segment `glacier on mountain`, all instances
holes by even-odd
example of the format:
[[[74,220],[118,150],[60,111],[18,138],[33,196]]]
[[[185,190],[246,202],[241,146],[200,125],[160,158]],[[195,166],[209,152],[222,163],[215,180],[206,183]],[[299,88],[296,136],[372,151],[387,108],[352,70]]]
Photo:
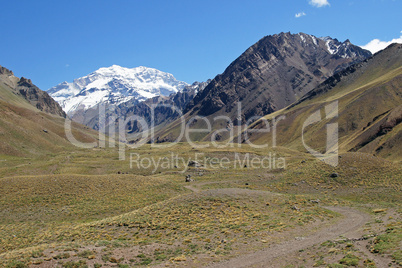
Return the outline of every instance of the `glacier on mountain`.
[[[179,92],[189,84],[178,80],[171,74],[160,71],[156,69],[141,66],[134,68],[125,68],[114,64],[112,67],[102,68],[86,76],[76,79],[72,83],[64,82],[51,88],[47,91],[61,106],[68,115],[82,109],[86,110],[100,103],[105,103],[114,105],[118,105],[133,99],[141,101],[157,96],[169,96],[170,94]]]

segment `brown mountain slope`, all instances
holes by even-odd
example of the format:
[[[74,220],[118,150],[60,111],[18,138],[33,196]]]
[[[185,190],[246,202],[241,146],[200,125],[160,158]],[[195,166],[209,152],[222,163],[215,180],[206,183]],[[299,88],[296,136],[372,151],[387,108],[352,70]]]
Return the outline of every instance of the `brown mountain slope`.
[[[28,80],[24,78],[20,79],[16,77],[6,68],[0,67],[0,149],[0,156],[17,156],[30,157],[39,156],[45,154],[58,152],[62,150],[77,149],[68,140],[65,133],[65,115],[58,104],[45,92],[41,91]],[[73,123],[72,128],[72,132],[75,138],[82,142],[92,142],[96,141],[97,132],[88,129],[88,127]]]
[[[302,141],[302,132],[306,144],[317,151],[326,152],[327,124],[338,123],[339,151],[353,151],[369,153],[398,161],[402,159],[402,128],[400,123],[402,118],[402,44],[393,44],[383,51],[378,53],[371,58],[348,68],[331,77],[296,103],[287,108],[265,117],[268,121],[280,116],[284,118],[277,126],[276,143],[280,146],[284,146],[302,151],[306,151]],[[243,142],[247,135],[250,142],[261,144],[272,144],[272,133],[251,133],[250,129],[261,129],[266,127],[264,120],[259,120],[250,127],[247,134],[243,133]],[[303,133],[303,125],[313,113],[321,110],[322,120],[305,128]],[[326,120],[325,107],[338,102],[338,115]]]
[[[186,111],[192,109],[192,113],[204,116],[210,115],[222,110],[234,120],[236,116],[234,112],[237,102],[242,101],[242,110],[241,119],[243,123],[252,116],[262,116],[290,105],[336,72],[352,64],[363,60],[371,56],[370,52],[353,45],[348,40],[342,43],[335,39],[327,38],[320,39],[310,35],[302,33],[297,34],[281,33],[281,34],[265,37],[249,48],[227,68],[223,74],[219,75],[207,86],[203,92],[195,97],[193,102]]]
[[[185,111],[185,118],[188,119],[197,116],[207,117],[211,125],[212,131],[193,135],[190,139],[194,141],[223,140],[229,137],[228,131],[222,131],[216,136],[213,131],[226,128],[236,130],[236,125],[248,124],[249,120],[254,121],[260,117],[281,109],[293,103],[310,91],[330,76],[354,63],[359,62],[371,56],[370,52],[353,45],[347,40],[342,43],[335,39],[328,38],[319,38],[303,33],[296,34],[282,33],[281,34],[265,37],[252,46],[231,64],[224,72],[213,79],[203,91],[196,95],[192,102],[190,102]],[[167,141],[175,140],[180,132],[181,120],[177,120],[165,128],[157,132],[156,139]],[[205,129],[206,127],[202,120],[195,120],[190,123],[194,129]],[[241,102],[241,112],[238,108],[237,104]]]
[[[13,72],[9,70],[4,67],[0,66],[0,84],[4,87],[8,88],[17,95],[21,96],[38,109],[45,112],[61,116],[66,118],[66,115],[62,109],[59,104],[50,97],[47,92],[41,90],[33,84],[31,80],[23,77],[20,79],[14,76]]]

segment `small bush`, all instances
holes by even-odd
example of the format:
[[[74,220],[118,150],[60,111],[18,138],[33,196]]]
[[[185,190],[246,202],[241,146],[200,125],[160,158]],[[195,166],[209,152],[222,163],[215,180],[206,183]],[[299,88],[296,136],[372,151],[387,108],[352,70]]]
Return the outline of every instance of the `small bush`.
[[[330,264],[329,263],[328,268],[344,268],[344,265],[335,263],[334,264]]]
[[[93,251],[87,250],[83,250],[85,251],[82,251],[77,254],[79,257],[88,258],[88,257],[93,255],[94,254]]]
[[[148,258],[145,258],[144,260],[143,258],[140,264],[141,265],[147,265],[151,263],[152,263],[152,259]]]
[[[77,262],[70,261],[62,264],[62,267],[65,268],[88,268],[88,266],[86,262],[87,261],[81,260]]]
[[[27,268],[28,266],[24,263],[20,261],[13,261],[7,265],[6,268]]]
[[[348,266],[357,266],[359,263],[359,258],[356,256],[352,254],[347,254],[345,257],[340,260],[340,263],[345,265]]]
[[[53,259],[66,259],[70,257],[70,254],[68,253],[61,253],[55,256],[53,256]]]
[[[42,257],[44,256],[43,251],[37,250],[38,251],[34,251],[31,253],[31,257],[36,258]]]

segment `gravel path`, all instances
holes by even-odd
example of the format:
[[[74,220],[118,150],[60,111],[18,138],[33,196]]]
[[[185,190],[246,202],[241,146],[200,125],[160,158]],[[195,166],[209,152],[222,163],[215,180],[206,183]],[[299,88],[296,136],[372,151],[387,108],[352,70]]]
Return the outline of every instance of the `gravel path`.
[[[344,215],[343,219],[330,226],[320,230],[317,232],[308,236],[301,240],[297,240],[285,241],[279,244],[273,245],[263,250],[253,253],[241,256],[222,262],[210,265],[209,267],[217,268],[224,267],[271,267],[273,268],[282,266],[277,266],[272,262],[275,258],[284,257],[287,255],[314,245],[319,244],[328,240],[334,240],[340,236],[353,237],[366,222],[370,221],[371,217],[367,214],[352,208],[346,207],[326,207],[326,208]]]
[[[361,234],[361,230],[364,225],[371,220],[370,215],[355,209],[348,207],[325,207],[328,209],[341,214],[345,217],[330,226],[322,229],[302,239],[288,240],[278,244],[273,245],[265,249],[249,254],[239,256],[223,262],[211,264],[207,267],[218,268],[224,268],[229,267],[233,268],[242,267],[270,267],[274,268],[283,266],[273,263],[276,258],[285,257],[300,250],[305,249],[316,244],[322,243],[328,240],[334,240],[341,236],[349,238],[359,238]],[[186,186],[184,187],[197,193],[210,194],[214,195],[219,194],[236,195],[240,194],[257,195],[265,194],[278,195],[280,194],[264,191],[259,191],[235,188],[212,189],[203,191],[197,187],[208,184],[212,182],[204,182]],[[388,267],[389,261],[379,256],[374,256],[363,246],[359,248],[367,255],[371,257],[378,267]]]

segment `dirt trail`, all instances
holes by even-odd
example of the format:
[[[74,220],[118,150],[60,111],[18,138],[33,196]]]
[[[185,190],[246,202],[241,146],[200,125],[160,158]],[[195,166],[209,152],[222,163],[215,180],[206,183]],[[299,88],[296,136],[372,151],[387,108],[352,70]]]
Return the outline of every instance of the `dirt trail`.
[[[194,187],[195,186],[188,185],[183,187],[186,188],[194,192],[199,192],[200,190],[199,189]]]
[[[302,249],[305,249],[311,246],[322,243],[328,240],[333,240],[341,236],[349,238],[359,238],[361,234],[361,227],[371,220],[370,215],[349,207],[325,207],[328,209],[341,214],[345,217],[331,225],[303,238],[302,240],[288,240],[278,244],[273,245],[257,252],[236,257],[226,261],[209,265],[208,267],[218,268],[235,267],[282,267],[281,264],[277,264],[273,263],[277,257],[285,257]],[[251,194],[255,195],[264,194],[278,194],[270,192],[235,188],[224,188],[209,190],[202,190],[197,187],[204,185],[214,183],[212,182],[204,182],[200,183],[195,183],[191,185],[187,185],[184,187],[197,193],[222,194]],[[389,261],[378,257],[373,259],[378,267],[386,267]],[[362,251],[367,255],[373,256],[367,249]]]
[[[186,188],[194,192],[198,192],[203,191],[202,189],[198,188],[197,187],[205,185],[214,184],[229,182],[233,183],[237,181],[229,180],[222,180],[224,181],[213,182],[205,181],[207,182],[202,182],[192,183],[191,185],[187,185],[183,187]],[[221,189],[220,187],[219,189]]]
[[[280,265],[276,266],[272,261],[276,258],[288,255],[300,250],[329,240],[333,240],[340,236],[353,237],[366,222],[370,221],[371,217],[369,215],[354,209],[346,207],[328,207],[326,208],[344,215],[344,218],[334,224],[306,237],[302,240],[295,240],[285,241],[260,251],[231,259],[230,260],[210,265],[209,267],[219,268],[220,267],[281,267]]]

